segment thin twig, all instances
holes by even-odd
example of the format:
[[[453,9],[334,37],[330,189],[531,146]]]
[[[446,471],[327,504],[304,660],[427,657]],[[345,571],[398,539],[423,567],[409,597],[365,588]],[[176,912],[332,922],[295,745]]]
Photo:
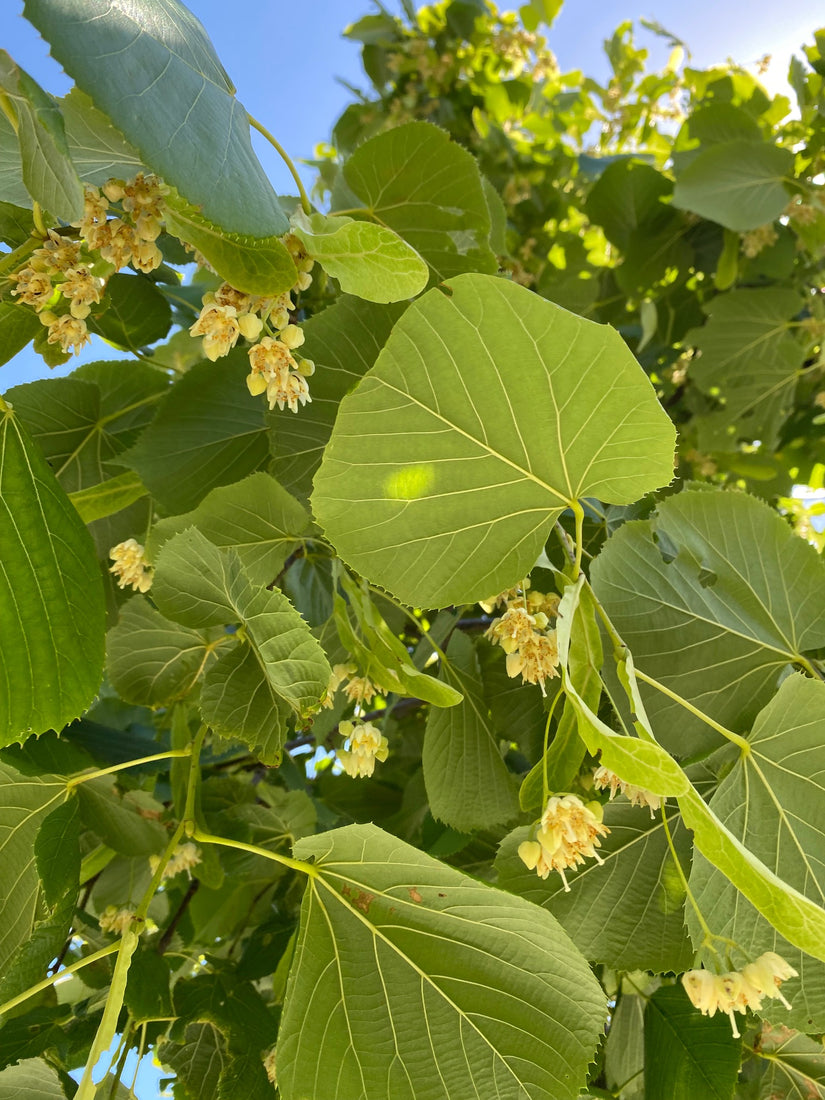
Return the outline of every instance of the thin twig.
[[[200,885],[200,879],[193,878],[182,900],[164,932],[157,943],[156,950],[159,955],[163,955],[169,945],[178,925],[184,914],[190,902]]]

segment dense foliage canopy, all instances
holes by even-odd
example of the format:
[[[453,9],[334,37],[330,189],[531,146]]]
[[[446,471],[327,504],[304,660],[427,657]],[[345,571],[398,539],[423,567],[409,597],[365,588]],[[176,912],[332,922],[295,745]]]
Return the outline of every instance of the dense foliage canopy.
[[[5,390],[0,418],[0,1100],[135,1096],[124,1070],[129,1052],[153,1050],[182,1100],[530,1100],[612,1096],[624,1100],[825,1098],[825,569],[816,512],[791,490],[824,485],[825,30],[790,65],[793,100],[767,94],[756,75],[736,66],[692,69],[684,45],[654,24],[671,57],[657,72],[625,23],[605,45],[612,75],[606,84],[561,68],[544,39],[560,0],[533,0],[513,15],[484,0],[448,0],[395,18],[380,6],[346,31],[361,44],[370,91],[357,94],[317,153],[314,195],[277,196],[253,153],[249,119],[204,30],[178,0],[25,0],[25,12],[76,86],[57,100],[0,50],[0,363],[32,344],[50,366],[64,363],[95,334],[133,355]]]

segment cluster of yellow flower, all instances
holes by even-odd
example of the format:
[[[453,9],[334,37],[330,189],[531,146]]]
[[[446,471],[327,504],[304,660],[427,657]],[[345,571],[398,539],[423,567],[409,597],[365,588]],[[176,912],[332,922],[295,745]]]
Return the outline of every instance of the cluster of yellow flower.
[[[145,556],[144,546],[137,542],[133,537],[116,545],[110,550],[109,555],[114,563],[109,572],[116,576],[118,586],[122,589],[130,585],[134,591],[145,593],[150,589],[153,578],[152,570]]]
[[[624,794],[634,806],[649,806],[652,819],[655,811],[660,809],[662,801],[661,797],[645,789],[626,782],[604,766],[600,766],[594,773],[593,779],[596,789],[610,789],[610,801],[614,798],[617,792]]]
[[[109,905],[99,917],[99,924],[102,931],[107,932],[111,932],[121,936],[128,930],[131,925],[134,913],[130,908],[119,908],[114,905]]]
[[[692,1004],[704,1014],[712,1017],[717,1010],[729,1016],[734,1037],[739,1038],[734,1012],[746,1013],[747,1007],[759,1012],[764,998],[777,998],[787,1009],[792,1007],[779,989],[781,982],[789,978],[798,976],[798,972],[776,953],[768,951],[739,971],[716,974],[704,969],[688,970],[682,977],[682,983]]]
[[[551,796],[537,826],[535,838],[519,844],[518,854],[524,864],[545,880],[552,870],[560,873],[566,893],[570,889],[565,874],[565,869],[574,869],[588,858],[595,858],[597,862],[602,862],[596,849],[601,843],[599,837],[608,834],[610,830],[602,823],[602,808],[599,802],[584,803],[577,795]]]
[[[90,340],[85,320],[94,304],[101,301],[105,281],[94,274],[89,263],[91,259],[82,247],[81,242],[64,237],[52,228],[41,247],[34,250],[26,265],[8,277],[15,284],[12,293],[22,303],[33,307],[38,314],[41,322],[48,327],[48,344],[59,343],[64,353],[77,352]],[[68,301],[69,312],[58,315],[61,299]]]
[[[178,846],[164,868],[162,874],[164,880],[173,877],[184,870],[189,870],[201,862],[201,854],[197,846],[190,841]],[[152,854],[149,858],[150,867],[154,875],[160,863],[160,857]]]
[[[771,224],[766,224],[743,234],[741,246],[742,252],[746,258],[754,258],[759,255],[762,250],[775,244],[778,239],[778,233]]]
[[[14,285],[12,293],[22,303],[33,307],[48,330],[47,343],[59,345],[64,353],[78,353],[90,340],[86,321],[92,306],[101,302],[108,275],[130,262],[141,271],[148,272],[159,266],[163,257],[155,241],[162,230],[163,198],[168,191],[156,176],[138,173],[132,181],[110,180],[101,189],[85,184],[83,218],[71,227],[79,232],[79,240],[50,228],[41,248],[36,248],[25,265],[8,277]],[[122,217],[108,218],[110,202],[120,202]],[[62,300],[68,301],[68,312],[62,312]]]
[[[346,721],[339,724],[339,732],[345,739],[345,747],[336,751],[337,758],[346,773],[352,778],[373,776],[376,760],[384,762],[388,755],[388,740],[372,723],[355,723]]]
[[[314,372],[314,364],[310,359],[296,358],[293,354],[304,342],[304,334],[298,325],[290,322],[290,311],[296,307],[291,295],[308,288],[312,281],[311,270],[314,265],[297,237],[288,233],[283,240],[298,268],[298,279],[292,290],[273,297],[262,297],[246,294],[225,283],[215,291],[204,295],[200,315],[189,331],[193,337],[202,337],[204,354],[213,361],[228,354],[242,336],[252,344],[249,350],[250,370],[246,383],[252,395],[266,394],[270,409],[287,407],[297,413],[299,405],[311,401],[307,380]]]
[[[334,705],[334,697],[338,689],[342,687],[349,701],[359,706],[369,705],[378,692],[376,685],[366,676],[357,676],[357,665],[350,663],[334,664],[323,702],[324,706],[331,709]]]
[[[558,654],[555,629],[550,627],[550,617],[556,618],[560,598],[555,594],[547,594],[537,591],[528,591],[530,581],[525,581],[523,588],[511,589],[479,604],[489,612],[502,603],[506,606],[505,614],[493,620],[485,635],[494,644],[500,645],[507,655],[506,660],[507,675],[513,678],[521,674],[523,682],[538,684],[545,695],[545,680],[558,675]]]

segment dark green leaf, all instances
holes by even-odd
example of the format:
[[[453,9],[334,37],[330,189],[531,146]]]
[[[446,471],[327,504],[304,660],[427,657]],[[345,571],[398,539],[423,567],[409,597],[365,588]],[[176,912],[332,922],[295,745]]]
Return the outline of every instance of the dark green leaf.
[[[165,828],[158,822],[164,807],[142,792],[129,792],[122,794],[114,787],[110,778],[100,777],[82,783],[77,787],[81,814],[85,827],[91,830],[109,847],[127,856],[148,856],[154,854],[160,855],[168,839]]]
[[[664,986],[654,993],[645,1010],[645,1100],[707,1100],[732,1100],[740,1063],[741,1041],[733,1038],[728,1018],[721,1013],[711,1018],[702,1015],[694,1009],[681,986]]]
[[[54,1068],[43,1060],[30,1058],[0,1072],[0,1100],[65,1100],[65,1095],[58,1075]]]
[[[463,694],[462,702],[451,708],[431,708],[427,721],[422,756],[427,795],[433,816],[462,832],[491,827],[512,821],[519,811],[514,779],[503,759],[499,740],[483,695],[479,664],[471,641],[464,633],[454,631],[447,649],[448,664],[442,666],[441,678]]]
[[[42,327],[36,313],[28,307],[11,302],[0,302],[0,365],[9,361],[20,351],[40,332]]]
[[[172,316],[169,304],[152,281],[140,275],[131,275],[116,273],[108,280],[105,296],[101,305],[102,312],[90,318],[89,328],[116,346],[133,351],[165,338],[172,323]]]
[[[123,464],[135,469],[164,508],[172,514],[193,509],[214,487],[233,483],[261,466],[269,453],[262,400],[249,394],[245,382],[250,367],[245,353],[239,352],[214,363],[206,361],[197,364],[173,386],[152,424],[134,447],[121,457]]]
[[[91,538],[37,446],[29,439],[18,418],[8,409],[0,422],[0,579],[0,684],[0,746],[52,728],[58,729],[81,714],[98,690],[102,673],[104,617],[103,588]]]
[[[157,953],[156,948],[146,945],[139,948],[132,957],[129,969],[125,1000],[132,1018],[136,1023],[159,1018],[170,1018],[173,1014],[172,999],[170,989],[170,966],[166,959]]]
[[[33,230],[32,210],[6,202],[0,202],[0,240],[14,248],[20,246],[30,238]]]
[[[77,798],[71,797],[60,806],[53,810],[42,822],[35,841],[34,850],[38,875],[41,881],[45,903],[53,908],[63,896],[70,893],[74,895],[78,889],[80,872],[80,822]]]
[[[182,1043],[162,1042],[157,1049],[157,1057],[160,1062],[173,1070],[178,1079],[175,1085],[175,1100],[214,1100],[217,1096],[218,1082],[229,1060],[223,1036],[213,1023],[187,1023]]]

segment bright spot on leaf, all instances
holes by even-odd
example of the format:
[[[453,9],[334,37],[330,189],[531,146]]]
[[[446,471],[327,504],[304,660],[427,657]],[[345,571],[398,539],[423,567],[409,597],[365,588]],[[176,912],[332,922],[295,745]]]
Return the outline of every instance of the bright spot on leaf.
[[[388,476],[386,484],[386,493],[391,499],[412,500],[423,498],[433,486],[435,479],[435,468],[432,463],[407,466]]]

